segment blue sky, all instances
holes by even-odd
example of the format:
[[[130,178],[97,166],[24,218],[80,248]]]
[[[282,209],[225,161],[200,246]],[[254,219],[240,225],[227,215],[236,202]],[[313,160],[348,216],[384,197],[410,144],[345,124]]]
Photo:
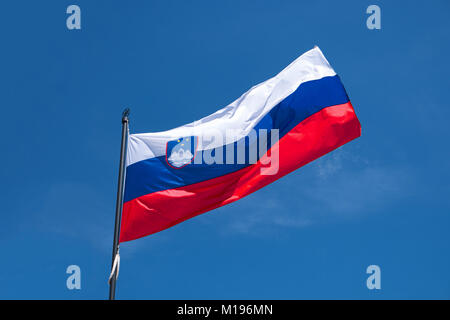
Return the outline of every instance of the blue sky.
[[[122,245],[117,299],[297,299],[308,298],[341,299],[450,298],[450,205],[449,190],[450,172],[448,140],[450,136],[448,92],[450,33],[448,1],[233,1],[10,1],[1,5],[0,24],[2,47],[0,51],[1,157],[0,175],[1,225],[0,299],[102,299],[107,297],[121,128],[119,119],[125,106],[131,107],[131,132],[162,131],[199,119],[232,102],[250,87],[276,74],[302,53],[318,45],[342,79],[362,125],[362,137],[325,156],[244,199],[185,222],[160,233]],[[81,7],[83,29],[70,31],[66,28],[66,7],[72,3]],[[81,266],[83,288],[71,291],[66,288],[66,267],[72,264]],[[382,30],[367,30],[365,10],[371,3],[381,6]],[[381,291],[366,288],[366,268],[373,263],[381,267]]]

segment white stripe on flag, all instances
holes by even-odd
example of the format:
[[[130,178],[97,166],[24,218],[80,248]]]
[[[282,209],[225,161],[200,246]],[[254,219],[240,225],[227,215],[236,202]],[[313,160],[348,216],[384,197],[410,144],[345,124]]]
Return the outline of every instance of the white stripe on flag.
[[[199,143],[197,150],[211,149],[232,143],[248,135],[255,126],[271,109],[297,89],[304,82],[320,79],[324,77],[336,75],[319,48],[315,47],[302,55],[274,77],[253,87],[230,105],[202,119],[174,129],[162,132],[137,134],[129,135],[126,166],[147,159],[165,155],[167,142],[183,137],[196,136],[200,137],[210,130],[220,131],[225,141],[215,141],[202,146],[203,139],[198,139]],[[233,130],[234,136],[226,135],[226,130]]]

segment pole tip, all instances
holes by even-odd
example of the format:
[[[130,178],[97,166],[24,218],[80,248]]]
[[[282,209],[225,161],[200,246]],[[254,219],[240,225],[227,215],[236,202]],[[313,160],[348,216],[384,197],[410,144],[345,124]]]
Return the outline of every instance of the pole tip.
[[[126,122],[128,121],[128,117],[130,113],[130,109],[128,108],[127,108],[123,111],[122,116],[122,122]]]

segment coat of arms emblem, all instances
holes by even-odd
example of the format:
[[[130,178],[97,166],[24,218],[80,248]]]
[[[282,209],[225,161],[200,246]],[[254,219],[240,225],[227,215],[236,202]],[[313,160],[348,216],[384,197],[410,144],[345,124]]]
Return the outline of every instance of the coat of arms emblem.
[[[197,148],[198,140],[197,136],[192,136],[188,137],[184,137],[174,140],[168,142],[166,148],[166,161],[170,166],[178,169],[183,167],[191,163],[195,156]]]

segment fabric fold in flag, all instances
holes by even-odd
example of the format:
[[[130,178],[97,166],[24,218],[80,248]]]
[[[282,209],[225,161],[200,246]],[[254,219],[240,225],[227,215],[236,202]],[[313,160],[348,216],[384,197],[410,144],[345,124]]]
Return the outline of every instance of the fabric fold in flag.
[[[230,105],[200,120],[168,131],[129,135],[127,150],[125,191],[120,238],[121,242],[132,240],[161,231],[190,218],[240,199],[361,135],[361,127],[342,83],[317,46],[298,58],[276,76],[253,87]]]

